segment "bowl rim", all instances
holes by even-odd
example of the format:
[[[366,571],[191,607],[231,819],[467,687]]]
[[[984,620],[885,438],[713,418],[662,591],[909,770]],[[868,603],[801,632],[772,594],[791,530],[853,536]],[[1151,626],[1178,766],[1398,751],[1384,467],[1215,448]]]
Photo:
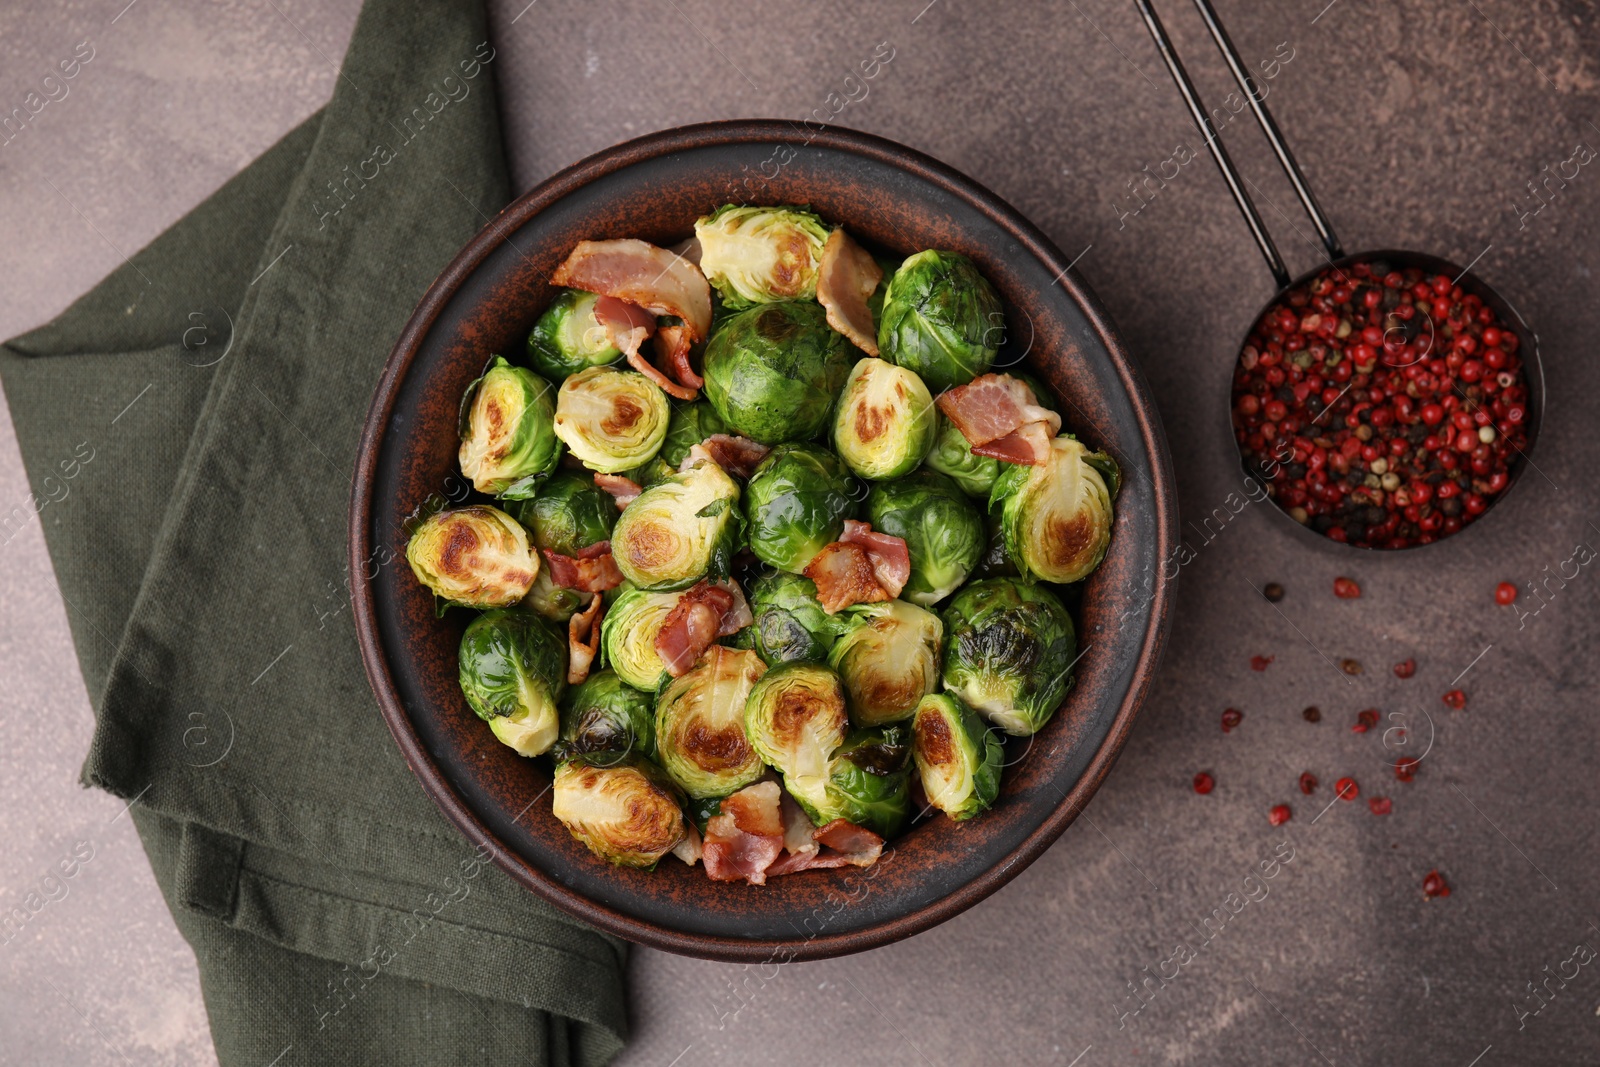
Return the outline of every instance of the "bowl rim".
[[[614,145],[560,170],[507,205],[468,242],[427,289],[393,347],[376,386],[363,427],[352,477],[348,533],[353,615],[363,665],[379,709],[409,768],[449,821],[472,842],[490,842],[492,859],[513,879],[564,912],[609,934],[670,952],[723,962],[799,961],[834,957],[896,942],[952,918],[1004,886],[1043,853],[1077,817],[1104,780],[1127,741],[1134,720],[1151,691],[1170,628],[1174,579],[1158,572],[1145,607],[1149,611],[1129,683],[1106,736],[1071,789],[1050,814],[991,868],[951,893],[876,925],[845,932],[793,938],[740,939],[688,933],[625,913],[580,894],[503,847],[448,780],[412,728],[389,669],[377,623],[373,585],[367,575],[377,461],[401,387],[436,320],[465,281],[514,232],[555,202],[594,180],[627,167],[679,151],[719,145],[794,143],[862,156],[909,173],[936,186],[999,226],[1051,270],[1107,351],[1135,417],[1137,435],[1150,461],[1157,560],[1168,560],[1177,542],[1178,520],[1175,481],[1166,439],[1150,388],[1098,298],[1080,281],[1066,256],[1035,226],[988,188],[919,151],[878,136],[837,127],[800,132],[793,122],[774,119],[733,119],[670,128]]]

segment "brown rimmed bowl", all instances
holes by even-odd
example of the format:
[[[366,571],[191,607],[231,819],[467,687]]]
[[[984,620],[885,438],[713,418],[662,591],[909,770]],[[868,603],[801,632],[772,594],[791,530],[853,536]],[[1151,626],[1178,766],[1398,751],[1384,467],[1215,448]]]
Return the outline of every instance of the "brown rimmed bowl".
[[[657,133],[606,150],[556,174],[509,206],[462,250],[424,296],[388,360],[367,415],[353,480],[349,535],[354,615],[366,671],[384,717],[412,770],[447,817],[471,840],[492,843],[494,859],[517,881],[573,916],[631,941],[710,960],[751,961],[825,958],[883,945],[947,920],[1000,888],[1042,853],[1071,823],[1109,771],[1152,684],[1168,627],[1172,590],[1161,571],[1176,542],[1177,512],[1168,450],[1148,388],[1100,304],[1045,235],[994,194],[940,163],[893,142],[841,129],[810,133],[783,121],[754,120],[704,124]],[[1115,456],[1124,473],[1110,553],[1076,598],[1080,653],[1074,688],[1038,736],[1009,742],[1001,794],[992,811],[966,823],[926,819],[894,841],[874,868],[814,871],[775,879],[764,887],[717,882],[669,857],[653,872],[615,868],[591,855],[550,813],[548,761],[523,759],[496,741],[466,705],[457,684],[457,646],[469,612],[435,618],[432,599],[403,562],[407,520],[431,498],[451,498],[462,486],[456,465],[458,400],[492,353],[520,357],[528,331],[551,297],[550,275],[578,240],[634,237],[669,246],[690,235],[695,218],[732,201],[805,204],[874,246],[904,254],[935,246],[969,254],[1006,301],[1009,333],[998,363],[1027,367],[1060,398],[1069,430]]]

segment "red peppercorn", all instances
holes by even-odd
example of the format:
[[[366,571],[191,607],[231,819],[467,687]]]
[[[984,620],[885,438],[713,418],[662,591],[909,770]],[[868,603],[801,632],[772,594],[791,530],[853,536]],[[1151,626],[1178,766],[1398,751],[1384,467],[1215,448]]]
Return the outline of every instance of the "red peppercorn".
[[[1229,708],[1224,710],[1221,717],[1221,725],[1224,733],[1228,733],[1242,722],[1243,714],[1239,709]]]
[[[1210,794],[1215,786],[1215,781],[1212,775],[1204,771],[1195,773],[1193,780],[1193,788],[1196,793],[1203,795]]]
[[[1373,797],[1368,800],[1369,809],[1372,814],[1380,816],[1390,814],[1392,807],[1392,803],[1390,799],[1386,797]]]
[[[1503,606],[1512,604],[1517,599],[1518,591],[1516,584],[1502,581],[1495,588],[1495,599],[1496,603]]]
[[[1352,732],[1361,733],[1367,732],[1378,722],[1378,713],[1376,709],[1366,709],[1359,712],[1357,718],[1357,723],[1352,726]]]
[[[1265,671],[1270,664],[1275,661],[1275,656],[1265,656],[1255,655],[1251,657],[1250,664],[1252,670],[1259,672]]]
[[[1396,677],[1403,679],[1409,678],[1414,675],[1416,666],[1414,659],[1409,658],[1406,660],[1394,665],[1393,671]]]
[[[1309,772],[1303,772],[1299,779],[1299,788],[1302,794],[1309,795],[1313,793],[1317,787],[1318,783],[1318,778]]]
[[[1353,778],[1343,777],[1336,782],[1336,795],[1340,800],[1352,801],[1359,796],[1359,787]]]
[[[1464,708],[1466,704],[1466,695],[1462,689],[1453,689],[1445,694],[1442,698],[1444,703],[1453,709],[1460,710]]]
[[[1395,763],[1395,775],[1398,780],[1408,782],[1413,780],[1421,761],[1412,757],[1403,757]]]
[[[1422,887],[1425,900],[1450,896],[1451,889],[1436,869],[1430,871],[1423,880]]]
[[[1361,594],[1361,589],[1355,581],[1346,577],[1339,577],[1334,580],[1333,590],[1336,597],[1344,599],[1360,598]]]
[[[1291,810],[1289,806],[1285,804],[1279,804],[1271,808],[1269,812],[1269,821],[1272,826],[1279,826],[1288,821],[1291,817]]]

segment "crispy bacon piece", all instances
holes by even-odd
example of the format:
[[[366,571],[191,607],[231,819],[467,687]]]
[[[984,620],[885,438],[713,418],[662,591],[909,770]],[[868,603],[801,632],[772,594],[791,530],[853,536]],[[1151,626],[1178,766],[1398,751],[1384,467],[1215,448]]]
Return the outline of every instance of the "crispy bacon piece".
[[[596,473],[593,480],[597,486],[614,497],[618,509],[622,510],[642,493],[643,489],[636,483],[622,475]]]
[[[868,523],[846,519],[841,541],[859,544],[866,549],[870,557],[875,577],[890,599],[897,597],[910,577],[910,564],[908,547],[903,538],[873,531]]]
[[[821,848],[815,839],[815,827],[800,805],[785,791],[780,798],[780,812],[783,823],[783,841],[785,852],[792,856],[796,854],[814,855]]]
[[[1047,424],[1049,437],[1059,432],[1061,420],[1059,415],[1037,404],[1037,399],[1027,384],[1009,375],[990,373],[978,377],[968,384],[947,390],[936,399],[937,406],[958,428],[973,448],[1008,435],[1033,421]]]
[[[763,781],[747,787],[722,800],[719,813],[709,820],[702,846],[706,874],[714,880],[725,881],[744,880],[755,885],[764,885],[768,869],[783,851],[783,825],[780,813],[780,787],[773,781]]]
[[[593,660],[598,651],[601,634],[601,627],[604,611],[600,594],[595,592],[588,607],[582,612],[574,615],[569,621],[569,666],[567,676],[569,684],[580,684],[587,679]]]
[[[675,398],[691,401],[698,397],[698,388],[683,385],[669,377],[650,362],[643,353],[637,352],[627,355],[629,365],[649,379],[664,391]],[[658,350],[668,328],[677,331],[682,327],[666,327],[657,336]],[[686,366],[687,358],[686,349],[683,358]]]
[[[655,640],[655,648],[669,674],[677,678],[688,672],[699,658],[719,637],[728,636],[751,624],[753,616],[739,586],[732,582],[713,583],[703,580],[682,594],[664,620]]]
[[[819,603],[827,613],[831,614],[855,603],[884,601],[892,599],[878,582],[870,555],[862,545],[851,542],[834,542],[824,547],[804,568],[803,574],[817,586]]]
[[[823,846],[814,851],[790,852],[774,861],[766,870],[766,876],[777,876],[811,869],[834,868],[850,865],[865,867],[873,864],[880,858],[884,841],[878,834],[841,819],[837,819],[812,833],[813,840]]]
[[[680,472],[688,470],[704,461],[709,460],[728,472],[748,479],[754,470],[770,451],[768,447],[750,439],[721,433],[712,435],[699,444],[692,446],[679,468]]]
[[[604,329],[611,344],[632,358],[646,340],[656,332],[656,321],[654,316],[641,307],[610,296],[600,296],[594,304],[594,316]]]
[[[701,860],[703,853],[703,843],[700,833],[692,820],[685,818],[684,822],[686,832],[684,836],[671,852],[685,863],[692,866]]]
[[[610,552],[608,540],[581,549],[577,557],[570,557],[547,550],[540,550],[548,565],[548,572],[553,585],[590,592],[600,592],[614,588],[622,583],[624,579]]]
[[[1051,455],[1051,434],[1046,422],[1034,421],[1026,424],[1011,433],[984,444],[971,446],[971,453],[1021,465],[1039,465],[1045,463]]]
[[[711,323],[710,286],[694,263],[665,249],[634,239],[601,241],[581,241],[553,275],[553,284],[580,289],[629,302],[654,314],[679,317],[690,329],[693,340],[704,340]]]
[[[693,390],[704,386],[704,379],[693,370],[689,358],[692,340],[688,326],[663,326],[656,337],[656,349],[665,367],[682,387]]]
[[[873,257],[852,240],[841,226],[833,230],[826,243],[820,260],[816,293],[819,303],[824,307],[828,324],[869,355],[876,356],[880,354],[876,339],[876,331],[867,301],[882,279],[883,273]]]

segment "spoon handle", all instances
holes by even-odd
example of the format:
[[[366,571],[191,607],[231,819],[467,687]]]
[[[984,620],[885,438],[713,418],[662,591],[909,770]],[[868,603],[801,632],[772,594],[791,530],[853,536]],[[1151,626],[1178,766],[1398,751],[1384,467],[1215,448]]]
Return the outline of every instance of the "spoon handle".
[[[1219,49],[1222,53],[1233,76],[1249,103],[1253,113],[1304,208],[1311,219],[1330,257],[1335,260],[1343,257],[1343,250],[1283,136],[1264,101],[1264,96],[1259,90],[1216,13],[1210,0],[1193,0]]]
[[[1279,289],[1287,288],[1291,279],[1282,259],[1253,202],[1243,187],[1241,178],[1211,122],[1210,118],[1165,29],[1148,0],[1134,0],[1157,47],[1189,110],[1194,122],[1204,137],[1205,142],[1268,265]]]

